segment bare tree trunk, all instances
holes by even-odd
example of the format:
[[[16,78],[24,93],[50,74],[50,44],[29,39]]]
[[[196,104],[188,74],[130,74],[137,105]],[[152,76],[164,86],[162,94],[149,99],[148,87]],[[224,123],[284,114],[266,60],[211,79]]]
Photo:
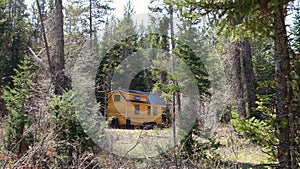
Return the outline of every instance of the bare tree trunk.
[[[256,102],[255,104],[256,98],[255,77],[253,69],[252,55],[251,50],[251,46],[249,41],[247,40],[249,39],[244,39],[244,41],[242,43],[242,53],[241,51],[242,56],[245,80],[246,84],[247,100],[248,106],[248,110],[250,113],[250,117],[254,117],[259,118],[259,115],[254,112],[253,110],[256,106]]]
[[[58,61],[54,64],[56,64],[55,68],[56,72],[65,70],[64,69],[65,62],[64,57],[64,40],[63,25],[63,21],[62,4],[62,0],[55,0],[55,26],[56,42],[55,51],[56,61]]]
[[[56,43],[54,57],[55,82],[54,80],[55,92],[57,94],[62,94],[65,90],[70,89],[70,80],[65,74],[65,68],[64,49],[64,41],[63,22],[62,2],[62,0],[55,0],[55,27]]]
[[[296,154],[296,141],[295,143],[296,136],[295,138],[297,129],[295,129],[295,115],[297,110],[294,108],[294,104],[292,103],[291,102],[291,107],[289,107],[289,120],[290,138],[290,146],[291,163],[291,167],[292,169],[296,169],[298,166],[297,158],[298,158]],[[290,81],[288,85],[288,89],[291,90],[292,90],[292,82]],[[289,96],[291,101],[293,100],[293,96],[291,95]]]
[[[232,91],[234,97],[234,101],[237,113],[243,118],[246,118],[246,103],[244,97],[244,91],[242,75],[242,62],[241,64],[242,60],[244,66],[249,61],[249,57],[251,61],[251,52],[250,43],[246,40],[242,41],[238,40],[240,41],[230,43],[227,50],[228,50],[227,63],[225,63],[225,72],[227,76],[227,79],[231,87],[231,91]],[[233,25],[238,25],[242,23],[244,19],[240,16],[235,17],[232,21]],[[251,70],[249,69],[251,68],[247,69],[244,69],[243,73],[247,73],[245,71]],[[253,73],[252,63],[251,65],[252,71]],[[247,78],[246,74],[244,77]]]
[[[90,26],[89,24],[90,30],[89,31],[90,39],[92,39],[92,31],[93,33],[92,26],[92,0],[89,0],[89,22]]]
[[[45,30],[43,16],[39,2],[39,0],[36,0],[37,5],[40,19],[42,30],[43,37],[46,50],[47,60],[48,60],[49,70],[51,78],[51,82],[53,82],[54,75],[53,66],[51,59],[50,52],[47,39]]]
[[[175,124],[176,114],[176,110],[175,106],[176,108],[175,102],[176,104],[176,95],[174,91],[172,94],[172,112],[173,118],[172,116],[173,128],[173,139],[175,148],[177,146],[176,135],[176,128]],[[169,6],[170,22],[171,38],[171,52],[175,47],[174,39],[173,24],[173,6],[171,5]],[[174,55],[172,55],[172,68],[174,72],[175,70],[175,66]],[[175,85],[175,80],[173,80],[173,85]]]
[[[291,165],[290,142],[289,114],[290,102],[288,91],[288,83],[290,74],[289,61],[289,56],[287,35],[286,31],[285,22],[285,16],[286,10],[283,4],[279,4],[276,10],[273,15],[274,21],[274,28],[275,32],[274,36],[275,50],[275,70],[276,92],[276,116],[279,134],[278,156],[279,166],[277,167],[287,169],[292,168]]]
[[[176,124],[175,126],[176,120],[176,97],[178,94],[178,93],[173,91],[172,98],[172,105],[173,107],[172,112],[173,118],[172,116],[173,130],[173,134],[174,148],[174,156],[175,160],[176,168],[178,168],[177,155],[176,156],[177,146],[176,129]],[[173,16],[173,6],[171,5],[169,5],[170,23],[171,42],[171,51],[175,49],[174,33]],[[173,73],[175,70],[175,58],[173,54],[172,55],[172,65]],[[173,85],[176,85],[176,81],[174,79],[173,81]],[[179,102],[178,104],[180,104]]]
[[[243,86],[242,79],[241,56],[241,43],[242,42],[238,41],[230,44],[228,48],[228,60],[226,64],[227,68],[225,68],[227,72],[226,73],[228,77],[229,83],[231,84],[233,95],[234,93],[235,104],[236,110],[239,115],[244,118],[246,117],[246,112],[244,95],[244,91]]]

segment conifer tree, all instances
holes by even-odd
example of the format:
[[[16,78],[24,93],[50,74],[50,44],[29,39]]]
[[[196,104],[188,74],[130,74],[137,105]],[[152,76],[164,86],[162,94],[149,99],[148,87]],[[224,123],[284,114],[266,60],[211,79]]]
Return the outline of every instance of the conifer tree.
[[[300,130],[300,122],[299,124],[300,116],[300,105],[299,107],[300,95],[299,93],[300,89],[300,61],[299,63],[300,57],[300,5],[299,0],[296,6],[296,11],[295,15],[293,19],[292,35],[291,44],[291,62],[292,70],[291,74],[292,78],[292,87],[295,92],[294,93],[291,97],[293,97],[293,101],[290,116],[290,125],[291,143],[291,147],[295,147],[296,148],[291,150],[292,165],[297,167],[297,162],[299,162],[300,160],[299,155],[300,157],[300,150],[299,146],[300,144],[299,140],[300,136],[299,132]]]
[[[291,112],[291,95],[293,91],[289,85],[290,81],[290,61],[289,57],[287,33],[286,29],[285,20],[288,3],[292,1],[280,1],[272,0],[267,2],[248,0],[242,3],[238,1],[215,2],[211,1],[178,1],[174,2],[182,9],[182,16],[196,18],[195,20],[201,16],[212,13],[216,16],[215,20],[220,27],[223,32],[223,35],[234,35],[233,40],[239,39],[248,35],[248,34],[269,36],[272,34],[274,38],[275,73],[276,91],[276,118],[279,143],[278,148],[278,168],[291,168],[296,167],[292,163],[290,144],[290,134],[289,118]],[[238,16],[240,16],[247,21],[238,26],[226,25]],[[185,10],[181,7],[192,5],[194,10]],[[272,27],[268,27],[265,25],[272,25]]]
[[[1,9],[0,16],[1,16],[0,23],[0,64],[1,68],[0,73],[0,87],[3,88],[7,86],[13,87],[12,77],[16,72],[13,70],[18,68],[18,66],[24,58],[25,51],[27,47],[28,35],[28,27],[27,23],[28,15],[26,12],[26,6],[23,0],[12,0],[6,1],[0,1],[0,11]],[[0,108],[3,108],[3,101],[4,100],[0,99]],[[2,111],[0,115],[3,113],[6,111]],[[2,94],[0,91],[0,95]]]
[[[295,12],[296,12],[294,16],[293,21],[292,33],[293,37],[291,41],[292,48],[295,52],[296,54],[300,54],[300,3],[297,4],[295,8]]]
[[[129,0],[124,9],[124,14],[122,20],[114,20],[113,18],[111,24],[107,23],[103,39],[101,43],[101,55],[102,59],[98,69],[96,84],[97,91],[96,91],[98,99],[101,103],[106,103],[105,97],[108,91],[112,90],[111,85],[113,76],[122,60],[134,53],[137,49],[137,36],[136,27],[133,22],[132,16],[135,12],[132,4]],[[120,84],[115,84],[115,86],[121,87]]]
[[[30,135],[27,130],[33,122],[33,117],[32,119],[33,114],[30,113],[30,101],[35,91],[37,86],[35,85],[36,75],[34,72],[35,70],[29,59],[25,58],[18,67],[18,69],[15,69],[16,75],[12,76],[13,87],[7,87],[4,89],[4,93],[2,97],[5,101],[5,105],[8,111],[8,115],[6,117],[6,123],[3,125],[7,133],[5,141],[7,149],[14,152],[18,154],[24,153],[27,149],[23,149],[29,146],[29,140],[32,139]]]

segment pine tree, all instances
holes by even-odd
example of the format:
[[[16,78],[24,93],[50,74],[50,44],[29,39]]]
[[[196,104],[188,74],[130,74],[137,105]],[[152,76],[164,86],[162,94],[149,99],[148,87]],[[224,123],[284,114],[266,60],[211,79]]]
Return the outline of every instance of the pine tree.
[[[293,65],[295,72],[297,75],[298,76],[297,81],[298,90],[300,90],[300,64],[298,60],[299,60],[300,56],[300,21],[300,7],[299,3],[296,7],[296,13],[293,20],[292,35],[291,44],[293,55],[292,54],[292,59]]]
[[[299,1],[296,7],[296,13],[293,20],[292,34],[291,45],[291,64],[292,70],[291,74],[292,80],[292,87],[295,92],[294,92],[292,96],[293,100],[290,116],[290,127],[291,143],[291,147],[295,147],[295,149],[292,149],[291,153],[292,163],[293,166],[297,166],[297,162],[299,162],[300,160],[299,155],[300,157],[300,150],[299,146],[300,142],[299,143],[300,134],[299,136],[300,126],[299,120],[300,118],[300,107],[298,103],[299,103],[300,99],[299,90],[300,92],[300,61],[299,63],[300,55],[300,6]]]
[[[105,22],[105,19],[109,14],[112,9],[110,6],[111,0],[106,0],[102,1],[96,0],[97,1],[86,0],[83,0],[79,1],[75,1],[71,3],[67,4],[66,11],[66,27],[68,31],[68,34],[80,34],[85,37],[85,38],[89,36],[90,38],[100,30],[102,30]]]
[[[291,104],[291,95],[293,91],[289,84],[290,82],[290,64],[287,35],[285,22],[286,12],[289,1],[280,1],[273,0],[266,2],[258,2],[251,0],[247,0],[242,3],[238,1],[215,2],[211,1],[173,1],[178,7],[182,9],[182,15],[186,17],[196,18],[195,21],[199,20],[199,17],[207,14],[212,14],[217,17],[214,18],[215,24],[219,25],[222,31],[222,34],[226,37],[230,37],[227,35],[233,35],[233,41],[249,36],[248,34],[269,36],[272,34],[274,38],[275,73],[276,91],[276,121],[278,125],[279,143],[278,150],[278,168],[291,168],[295,166],[292,164],[290,144],[290,137],[289,133],[290,131],[289,120]],[[237,18],[238,15],[248,21],[236,26],[232,22]],[[191,10],[185,10],[185,7],[191,5],[195,8]],[[265,25],[272,25],[272,27],[268,27]]]
[[[138,49],[137,42],[137,37],[138,35],[136,31],[136,27],[133,22],[132,16],[135,12],[130,0],[125,7],[124,16],[123,14],[123,19],[119,20],[112,20],[111,24],[106,24],[106,28],[105,30],[103,39],[101,43],[101,52],[102,58],[101,62],[99,66],[96,81],[97,85],[97,97],[101,103],[105,103],[106,93],[112,89],[110,85],[112,84],[112,78],[117,68],[122,61],[124,59],[134,53]],[[115,82],[115,86],[120,87],[122,81],[120,78],[119,81]],[[124,75],[126,76],[126,71]]]
[[[294,16],[293,21],[292,33],[293,37],[291,41],[292,48],[296,54],[300,54],[300,5],[298,2],[298,5],[296,7],[296,12]]]
[[[4,88],[4,93],[2,97],[4,99],[6,107],[9,113],[6,117],[6,122],[4,125],[7,134],[5,139],[7,149],[14,152],[18,154],[24,153],[24,148],[29,147],[29,142],[32,137],[26,130],[29,128],[33,121],[32,116],[30,113],[30,101],[36,87],[35,83],[36,77],[35,72],[34,74],[35,69],[28,59],[26,57],[17,68],[19,69],[15,69],[16,74],[12,78],[14,88],[8,87]]]
[[[0,23],[0,64],[1,68],[0,75],[0,87],[3,88],[7,86],[13,87],[12,77],[16,72],[13,70],[19,67],[17,65],[24,59],[25,49],[27,48],[28,34],[28,27],[27,23],[28,15],[26,12],[26,5],[24,4],[24,0],[5,0],[0,2],[0,11],[1,9],[0,16],[1,16]],[[0,108],[3,108],[3,101],[4,100],[0,99]],[[2,111],[0,117],[4,113],[6,111]]]

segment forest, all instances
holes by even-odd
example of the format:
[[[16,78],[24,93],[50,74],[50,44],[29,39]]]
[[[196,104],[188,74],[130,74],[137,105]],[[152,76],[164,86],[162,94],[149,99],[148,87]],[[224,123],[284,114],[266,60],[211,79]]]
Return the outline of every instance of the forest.
[[[0,0],[0,167],[4,169],[9,168],[37,169],[42,168],[201,168],[250,168],[262,168],[296,169],[300,167],[300,0],[148,0],[147,4],[149,11],[144,14],[136,14],[136,3],[126,0],[122,17],[114,16],[114,0],[31,0]],[[127,129],[115,129],[110,126],[111,118],[107,118],[109,92],[116,89],[149,92],[159,95],[166,104],[162,114],[162,127]]]

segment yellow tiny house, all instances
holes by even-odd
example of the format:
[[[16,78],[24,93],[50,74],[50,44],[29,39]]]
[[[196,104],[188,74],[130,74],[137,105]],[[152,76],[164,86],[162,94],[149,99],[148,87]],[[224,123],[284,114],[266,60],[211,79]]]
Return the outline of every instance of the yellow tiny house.
[[[138,125],[153,124],[162,124],[162,114],[163,110],[166,106],[162,99],[161,99],[159,95],[146,92],[139,91],[133,90],[117,89],[119,90],[114,90],[108,93],[108,105],[107,118],[114,117],[110,123],[113,127],[126,125],[126,127]]]

